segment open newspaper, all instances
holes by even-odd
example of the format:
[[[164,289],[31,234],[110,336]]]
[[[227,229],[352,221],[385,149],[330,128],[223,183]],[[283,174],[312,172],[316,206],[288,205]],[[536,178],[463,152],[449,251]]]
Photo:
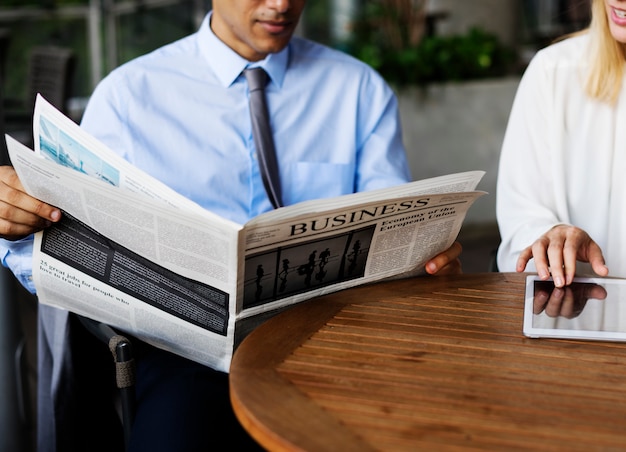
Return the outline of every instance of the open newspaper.
[[[34,113],[34,151],[6,136],[11,161],[28,193],[63,210],[63,221],[35,235],[33,258],[33,276],[40,302],[68,310],[111,325],[152,344],[227,373],[234,350],[245,335],[269,317],[294,304],[327,293],[388,278],[414,277],[422,273],[426,260],[451,246],[472,203],[485,192],[474,191],[484,172],[478,171],[447,175],[390,188],[296,204],[265,213],[241,225],[207,211],[122,159],[39,96]]]

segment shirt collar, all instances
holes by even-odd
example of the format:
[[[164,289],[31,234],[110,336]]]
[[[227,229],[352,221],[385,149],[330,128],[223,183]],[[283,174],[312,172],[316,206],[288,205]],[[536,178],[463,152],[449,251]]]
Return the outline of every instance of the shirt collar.
[[[204,57],[212,71],[214,72],[221,84],[225,87],[232,85],[246,67],[251,66],[264,68],[272,82],[281,88],[284,79],[285,73],[287,67],[290,45],[286,46],[282,51],[268,55],[264,60],[257,62],[250,62],[240,56],[221,41],[213,32],[210,27],[210,19],[213,12],[209,12],[204,19],[197,34],[198,45],[201,53]]]

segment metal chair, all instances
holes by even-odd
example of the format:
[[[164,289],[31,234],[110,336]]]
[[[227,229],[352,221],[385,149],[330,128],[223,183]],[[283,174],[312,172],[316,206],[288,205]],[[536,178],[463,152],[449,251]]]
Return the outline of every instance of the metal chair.
[[[65,47],[49,46],[41,46],[35,47],[31,50],[29,62],[28,85],[27,101],[30,107],[34,109],[34,104],[37,93],[41,93],[49,102],[62,112],[68,114],[68,101],[75,68],[75,55],[73,50]]]
[[[0,413],[0,450],[27,451],[26,444],[30,424],[29,397],[25,375],[24,335],[20,328],[20,322],[15,291],[16,282],[8,269],[0,268],[0,296],[7,299],[0,302],[0,344],[2,352],[0,366],[0,388],[3,401]],[[39,92],[59,110],[67,114],[67,103],[74,67],[74,54],[71,49],[47,46],[34,48],[30,56],[28,82],[28,95],[25,103],[8,102],[12,109],[7,112],[6,117],[10,128],[21,127],[29,131],[30,140],[25,143],[32,145],[32,124],[35,98]],[[93,335],[109,347],[114,359],[116,387],[119,391],[121,406],[120,413],[124,434],[125,446],[128,447],[135,408],[135,363],[131,341],[126,337],[119,334],[109,326],[81,316],[77,316],[81,324]],[[2,135],[0,146],[0,164],[10,164],[4,137],[4,108],[7,104],[2,100],[2,80],[0,76],[0,131]]]
[[[499,270],[497,262],[497,256],[498,248],[496,247],[495,249],[491,250],[488,271],[491,272],[499,272]]]
[[[125,444],[127,449],[129,444],[132,425],[134,419],[135,407],[135,360],[131,341],[126,337],[120,334],[106,324],[81,316],[77,316],[84,327],[92,334],[105,344],[107,344],[113,356],[115,367],[116,384],[119,391],[121,403],[121,416],[123,427]]]
[[[54,46],[38,46],[31,49],[28,62],[27,87],[25,99],[4,99],[6,128],[11,133],[19,132],[20,137],[15,137],[31,147],[33,143],[32,130],[32,121],[36,96],[39,92],[44,98],[65,114],[69,113],[68,103],[76,65],[76,59],[74,51],[70,48]]]
[[[14,278],[9,269],[0,267],[0,337],[0,397],[2,401],[0,405],[0,450],[27,451],[31,450],[32,446],[29,442],[29,436],[33,426],[31,408],[31,401],[27,378],[26,339],[22,329]]]
[[[31,400],[28,385],[27,373],[26,338],[22,325],[18,303],[21,301],[18,296],[16,280],[8,269],[0,266],[0,400],[0,450],[23,451],[31,450],[33,445],[29,445],[29,435],[33,427],[31,408]],[[2,73],[0,76],[0,164],[5,165],[10,164],[4,138],[4,125],[2,79]]]

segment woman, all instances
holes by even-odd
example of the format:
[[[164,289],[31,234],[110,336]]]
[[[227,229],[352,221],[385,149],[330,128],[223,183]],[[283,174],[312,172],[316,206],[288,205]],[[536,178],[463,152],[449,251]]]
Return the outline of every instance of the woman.
[[[498,266],[501,271],[536,271],[543,280],[552,276],[557,287],[570,285],[574,275],[589,275],[610,276],[626,277],[626,96],[624,89],[626,38],[626,0],[592,0],[592,19],[589,27],[538,52],[529,65],[520,83],[512,109],[502,148],[497,188],[497,215],[502,241],[498,254]]]

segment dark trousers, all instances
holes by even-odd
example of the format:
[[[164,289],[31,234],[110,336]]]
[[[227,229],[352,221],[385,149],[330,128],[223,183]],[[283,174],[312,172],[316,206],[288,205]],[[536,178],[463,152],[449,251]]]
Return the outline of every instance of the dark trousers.
[[[223,444],[228,444],[227,450],[248,451],[259,451],[263,450],[247,433],[238,422],[231,407],[229,396],[228,375],[162,350],[141,343],[137,365],[137,398],[138,406],[131,436],[131,451],[169,452],[174,451],[204,451],[215,450]]]
[[[124,450],[123,430],[115,408],[116,389],[113,359],[108,347],[85,329],[75,315],[69,314],[69,327],[71,368],[62,374],[60,384],[62,396],[56,403],[57,417],[56,431],[57,437],[56,451],[61,452],[103,451],[111,452]]]
[[[136,409],[131,438],[130,450],[134,452],[189,452],[218,450],[225,443],[228,450],[247,451],[264,451],[247,433],[238,422],[231,407],[229,396],[228,375],[165,351],[153,347],[135,338],[131,338],[137,362],[136,387]],[[79,447],[59,450],[124,451],[122,432],[116,412],[112,409],[114,397],[114,366],[111,354],[103,343],[99,342],[77,322],[72,322],[72,337],[75,371],[74,390],[78,416],[73,416],[70,442]]]

